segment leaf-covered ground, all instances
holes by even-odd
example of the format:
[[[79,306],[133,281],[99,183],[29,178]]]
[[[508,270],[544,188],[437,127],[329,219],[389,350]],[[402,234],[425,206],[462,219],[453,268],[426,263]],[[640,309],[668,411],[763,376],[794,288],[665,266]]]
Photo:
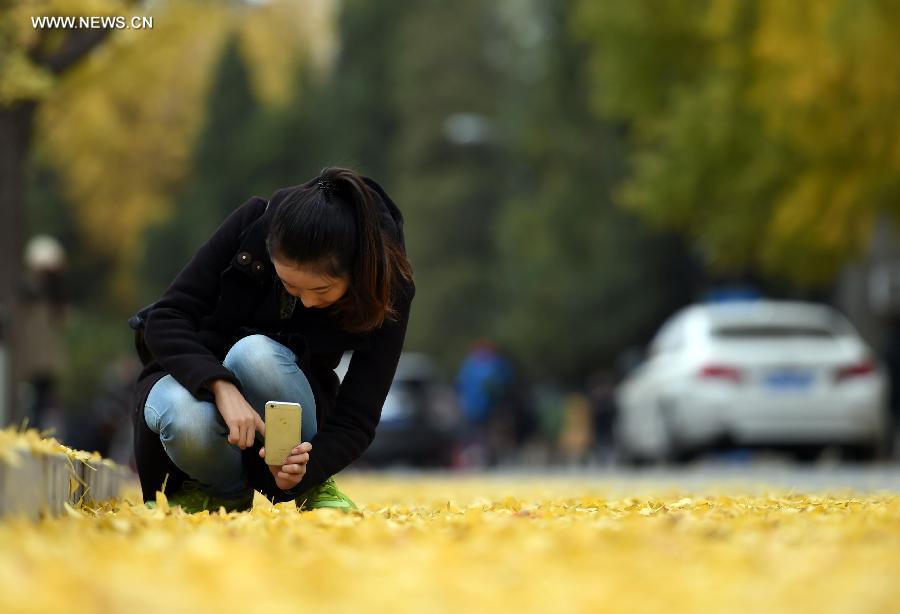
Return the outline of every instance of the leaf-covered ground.
[[[356,500],[362,511],[348,514],[326,510],[299,513],[291,503],[273,506],[259,494],[250,513],[184,515],[180,509],[151,509],[129,503],[140,499],[132,490],[120,504],[68,510],[67,516],[35,522],[11,519],[0,521],[0,612],[470,612],[616,612],[733,611],[897,612],[900,607],[900,496],[846,492],[807,494],[761,490],[751,494],[665,491],[632,494],[604,490],[602,483],[559,478],[461,479],[357,474],[339,478],[339,486]]]

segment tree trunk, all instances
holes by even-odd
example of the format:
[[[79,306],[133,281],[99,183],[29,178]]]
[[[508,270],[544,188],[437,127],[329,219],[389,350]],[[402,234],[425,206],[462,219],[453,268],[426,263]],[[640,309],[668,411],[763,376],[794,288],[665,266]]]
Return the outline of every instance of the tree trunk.
[[[19,320],[24,214],[26,163],[32,136],[35,105],[32,101],[0,109],[0,345],[5,351],[5,372],[0,380],[6,384],[0,393],[0,425],[16,422],[22,414],[17,402],[17,350],[14,331]]]

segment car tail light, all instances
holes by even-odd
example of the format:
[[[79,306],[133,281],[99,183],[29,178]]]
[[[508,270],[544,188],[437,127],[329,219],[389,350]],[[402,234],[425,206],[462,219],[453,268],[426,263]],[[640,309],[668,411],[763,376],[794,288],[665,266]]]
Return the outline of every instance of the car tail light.
[[[723,380],[730,381],[734,383],[740,383],[742,379],[741,371],[736,368],[730,366],[715,364],[711,364],[703,367],[699,373],[699,377],[703,379],[716,380]]]
[[[859,363],[838,368],[835,372],[835,377],[836,381],[840,382],[859,377],[873,375],[876,369],[874,362],[869,359]]]

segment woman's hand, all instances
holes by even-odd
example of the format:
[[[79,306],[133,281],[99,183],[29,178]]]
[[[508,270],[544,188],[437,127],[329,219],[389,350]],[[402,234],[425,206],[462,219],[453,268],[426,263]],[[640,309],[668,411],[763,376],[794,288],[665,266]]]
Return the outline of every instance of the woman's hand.
[[[263,436],[265,433],[265,423],[261,417],[246,400],[234,384],[226,380],[215,380],[210,387],[215,397],[215,404],[229,429],[228,442],[244,449],[253,445],[257,429]]]
[[[275,478],[276,485],[282,490],[286,490],[295,486],[301,481],[305,474],[310,452],[312,448],[311,442],[303,442],[293,448],[291,455],[280,464],[282,465],[274,464],[267,465]],[[262,447],[259,453],[262,458],[265,458],[265,447]]]

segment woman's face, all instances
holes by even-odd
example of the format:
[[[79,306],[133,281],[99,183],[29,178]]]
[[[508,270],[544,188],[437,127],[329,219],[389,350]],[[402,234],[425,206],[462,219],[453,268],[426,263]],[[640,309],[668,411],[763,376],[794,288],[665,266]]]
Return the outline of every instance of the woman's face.
[[[320,274],[313,269],[299,264],[281,260],[273,257],[272,261],[277,274],[288,293],[299,298],[305,308],[322,308],[327,307],[338,301],[348,291],[349,281],[348,276],[334,277]]]

